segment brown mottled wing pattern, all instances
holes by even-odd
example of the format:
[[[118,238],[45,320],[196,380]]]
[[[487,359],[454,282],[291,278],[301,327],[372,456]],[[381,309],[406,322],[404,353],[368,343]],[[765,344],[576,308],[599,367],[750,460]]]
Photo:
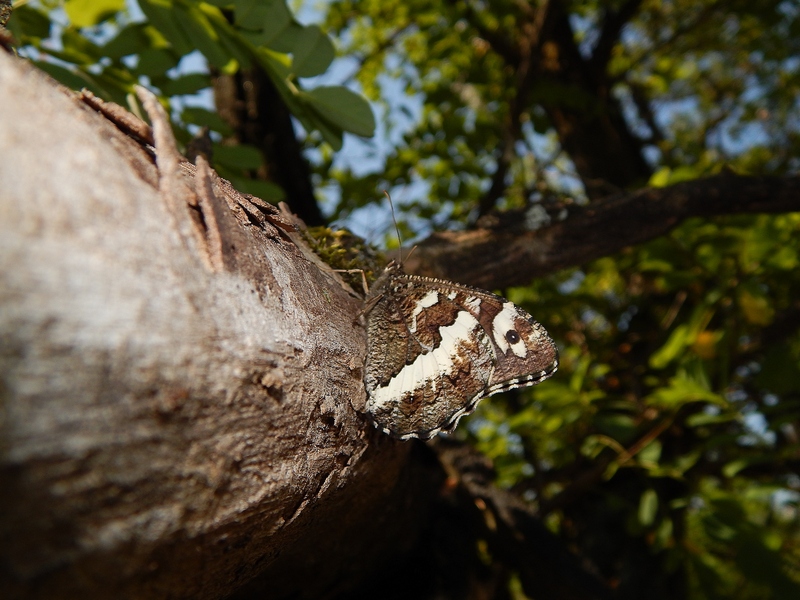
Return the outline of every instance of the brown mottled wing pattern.
[[[375,284],[366,301],[368,344],[365,379],[368,396],[366,408],[377,426],[391,435],[404,439],[415,437],[427,439],[442,430],[454,430],[460,417],[471,412],[481,398],[511,388],[535,384],[553,374],[557,366],[557,350],[544,329],[519,307],[491,293],[441,280],[406,275],[398,264],[391,263]]]

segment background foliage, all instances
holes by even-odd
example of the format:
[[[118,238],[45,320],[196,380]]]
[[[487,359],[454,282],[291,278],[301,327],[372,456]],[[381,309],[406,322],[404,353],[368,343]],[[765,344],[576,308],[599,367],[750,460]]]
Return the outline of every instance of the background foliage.
[[[332,77],[348,77],[378,109],[378,139],[349,143],[344,159],[339,154],[344,132],[371,137],[376,124],[363,98],[342,86],[303,86],[299,80],[329,72],[335,47],[318,26],[299,24],[281,1],[120,0],[16,3],[9,26],[23,54],[69,85],[127,105],[133,83],[146,82],[174,111],[178,136],[186,144],[201,125],[211,128],[217,169],[238,185],[274,201],[284,196],[280,186],[257,173],[265,158],[258,148],[241,142],[212,106],[209,91],[218,79],[253,67],[264,70],[305,132],[301,135],[317,190],[328,190],[333,220],[359,214],[386,188],[394,190],[408,234],[470,226],[502,209],[563,209],[620,190],[692,180],[727,169],[745,174],[784,174],[798,171],[800,114],[800,10],[794,2],[584,1],[539,3],[358,0],[324,5],[324,29],[339,40],[343,64]],[[498,484],[520,494],[573,551],[584,558],[622,598],[765,598],[800,598],[800,366],[800,213],[689,220],[663,238],[506,292],[545,325],[561,347],[562,367],[545,385],[486,401],[458,434],[494,460]],[[196,70],[184,69],[196,50],[203,55]],[[522,595],[511,577],[509,593]]]

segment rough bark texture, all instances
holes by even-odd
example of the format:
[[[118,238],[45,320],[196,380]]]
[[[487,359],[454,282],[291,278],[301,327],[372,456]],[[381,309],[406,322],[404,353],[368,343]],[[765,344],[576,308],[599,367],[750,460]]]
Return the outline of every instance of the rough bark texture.
[[[363,400],[364,331],[354,320],[360,306],[331,275],[308,259],[278,216],[238,195],[204,166],[181,163],[163,123],[155,123],[155,151],[132,140],[101,115],[21,61],[0,53],[0,488],[0,585],[4,597],[71,598],[222,597],[262,571],[279,587],[303,580],[310,594],[342,578],[330,556],[358,558],[363,569],[382,559],[374,539],[386,516],[406,507],[406,498],[395,493],[409,447],[381,437],[352,407]],[[288,575],[276,567],[289,556],[302,556]],[[400,540],[414,532],[394,532]]]

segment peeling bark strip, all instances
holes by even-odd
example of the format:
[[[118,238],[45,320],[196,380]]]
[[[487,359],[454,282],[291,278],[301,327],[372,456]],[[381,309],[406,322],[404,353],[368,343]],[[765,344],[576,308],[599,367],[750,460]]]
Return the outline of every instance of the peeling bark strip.
[[[752,177],[724,173],[709,178],[685,182],[662,188],[646,188],[635,192],[620,194],[595,201],[584,207],[573,207],[565,220],[537,230],[508,232],[483,229],[459,232],[437,233],[417,245],[417,249],[405,262],[407,271],[426,276],[453,279],[465,284],[492,289],[528,284],[533,278],[545,276],[567,267],[577,266],[665,234],[688,218],[740,214],[800,212],[800,176],[774,177]]]
[[[361,561],[366,569],[386,559],[375,539],[381,535],[413,536],[383,520],[407,500],[394,491],[408,448],[381,439],[350,406],[363,395],[364,331],[352,322],[360,306],[331,277],[321,272],[286,235],[290,222],[274,208],[239,194],[202,163],[196,169],[178,155],[165,120],[154,119],[156,155],[105,115],[24,62],[0,52],[0,446],[0,586],[4,598],[217,598],[230,594],[260,572],[279,590],[302,580],[321,589],[340,577],[340,561]]]

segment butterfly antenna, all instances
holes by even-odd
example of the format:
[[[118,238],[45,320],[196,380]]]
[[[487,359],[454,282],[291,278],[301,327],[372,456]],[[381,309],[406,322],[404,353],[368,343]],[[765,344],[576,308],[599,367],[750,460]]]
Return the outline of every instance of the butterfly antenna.
[[[399,261],[402,266],[403,261],[402,256],[402,239],[400,234],[399,227],[397,222],[392,200],[390,195],[388,191],[384,189],[384,193],[389,201],[390,208],[393,222],[395,227],[399,245]]]

